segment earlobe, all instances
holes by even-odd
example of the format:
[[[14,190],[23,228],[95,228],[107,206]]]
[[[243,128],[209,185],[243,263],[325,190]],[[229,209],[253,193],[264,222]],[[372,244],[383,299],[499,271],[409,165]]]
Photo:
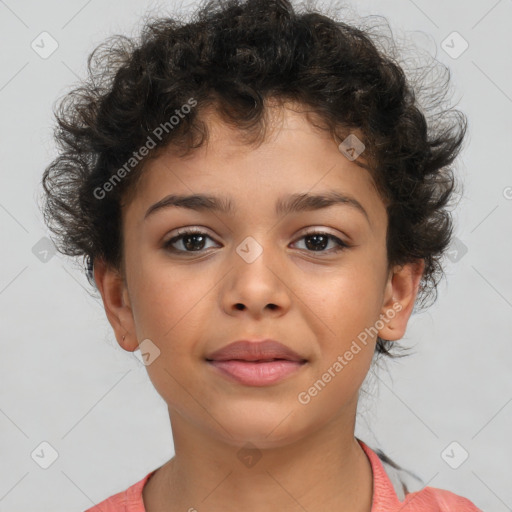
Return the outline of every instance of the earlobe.
[[[117,340],[120,346],[127,351],[133,351],[139,348],[135,333],[135,325],[127,288],[124,279],[118,270],[113,268],[100,259],[94,262],[94,279],[102,297],[104,307],[107,318],[113,329]]]
[[[394,268],[390,275],[386,284],[385,298],[380,317],[384,326],[380,329],[378,334],[380,338],[393,341],[401,339],[404,336],[409,318],[412,313],[419,290],[420,281],[424,271],[425,263],[423,259],[413,262],[398,266]]]

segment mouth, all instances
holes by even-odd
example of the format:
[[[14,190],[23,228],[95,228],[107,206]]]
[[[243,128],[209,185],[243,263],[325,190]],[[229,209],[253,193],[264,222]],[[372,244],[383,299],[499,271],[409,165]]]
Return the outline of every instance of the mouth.
[[[223,376],[234,382],[248,386],[265,386],[277,383],[297,373],[309,361],[284,345],[274,340],[253,341],[241,340],[230,344],[204,358],[207,363]]]
[[[233,359],[231,360],[207,360],[210,365],[217,370],[228,379],[247,386],[265,386],[277,383],[292,375],[297,373],[307,362],[292,361],[285,359],[252,360],[252,361]]]
[[[257,361],[262,361],[264,362],[276,360],[285,360],[297,362],[306,361],[306,359],[287,346],[277,341],[267,340],[258,341],[240,340],[233,342],[206,356],[206,360],[219,361],[236,360],[252,362]]]

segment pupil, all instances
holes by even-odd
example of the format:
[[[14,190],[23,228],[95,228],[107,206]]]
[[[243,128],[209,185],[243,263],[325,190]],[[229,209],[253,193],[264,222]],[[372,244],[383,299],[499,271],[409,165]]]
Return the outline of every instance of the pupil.
[[[203,248],[195,246],[193,242],[189,243],[190,239],[197,238],[202,240],[198,243],[203,244],[204,244],[204,236],[203,236],[199,234],[191,234],[193,235],[188,235],[185,237],[183,239],[184,246],[189,250],[199,250]]]
[[[314,234],[316,235],[309,235],[306,239],[306,246],[310,249],[317,250],[324,249],[328,240],[326,236],[324,235]],[[318,239],[323,239],[323,243],[320,244],[320,246],[315,244],[318,242]],[[313,239],[314,241],[312,247],[308,242],[308,240],[310,240]]]

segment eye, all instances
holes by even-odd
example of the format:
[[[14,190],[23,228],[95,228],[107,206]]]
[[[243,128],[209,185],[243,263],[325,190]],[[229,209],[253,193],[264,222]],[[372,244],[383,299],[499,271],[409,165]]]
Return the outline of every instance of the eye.
[[[212,240],[212,238],[202,231],[196,230],[184,230],[178,232],[178,235],[170,239],[163,244],[164,248],[172,252],[183,252],[187,253],[194,252],[201,252],[204,248],[205,240],[208,239]],[[178,243],[185,249],[172,247]]]
[[[306,239],[305,244],[308,252],[314,252],[335,253],[343,250],[349,247],[349,245],[333,235],[320,231],[312,231],[302,236],[299,240]],[[327,245],[328,245],[329,241],[333,241],[336,245],[334,248],[327,251],[324,250]]]
[[[183,253],[200,252],[204,251],[206,239],[214,240],[209,235],[199,230],[189,230],[178,231],[178,235],[170,239],[163,244],[164,248],[172,252],[179,253]],[[305,239],[306,251],[311,252],[335,253],[344,250],[350,246],[337,237],[328,233],[320,231],[313,231],[303,235],[299,240]],[[327,251],[325,249],[330,241],[335,242],[335,247]],[[181,247],[175,247],[176,244],[181,244]]]

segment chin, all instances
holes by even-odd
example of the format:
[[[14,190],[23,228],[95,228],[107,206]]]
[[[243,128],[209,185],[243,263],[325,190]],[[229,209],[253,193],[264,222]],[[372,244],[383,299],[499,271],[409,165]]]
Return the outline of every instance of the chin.
[[[284,447],[298,441],[314,429],[312,425],[302,425],[292,408],[287,409],[281,408],[277,411],[272,413],[254,407],[251,412],[243,414],[224,415],[222,424],[229,433],[220,427],[217,431],[223,441],[239,448],[250,443],[261,449],[266,449]]]

